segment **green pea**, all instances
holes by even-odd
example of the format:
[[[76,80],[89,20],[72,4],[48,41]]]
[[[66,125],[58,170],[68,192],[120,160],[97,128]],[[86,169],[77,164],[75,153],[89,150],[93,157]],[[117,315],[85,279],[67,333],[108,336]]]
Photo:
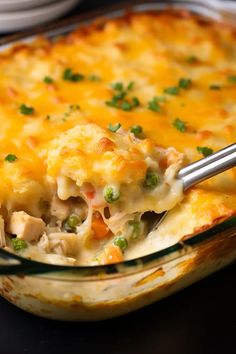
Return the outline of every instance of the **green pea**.
[[[75,233],[76,231],[76,227],[79,225],[80,221],[79,217],[76,215],[72,215],[74,214],[70,215],[65,221],[64,224],[64,228],[67,232],[71,233]]]
[[[131,228],[132,228],[131,239],[135,240],[140,236],[141,230],[141,226],[140,221],[134,220],[130,220],[128,223]]]
[[[17,238],[12,238],[11,240],[13,248],[16,251],[20,251],[26,248],[27,248],[27,244],[24,240]]]
[[[144,185],[146,188],[153,189],[158,185],[159,181],[159,177],[157,173],[156,172],[148,171],[147,170],[146,177],[144,183]]]
[[[108,203],[112,203],[116,201],[120,198],[120,192],[118,188],[114,186],[108,185],[104,187],[103,194],[104,198]]]
[[[127,249],[128,245],[128,242],[126,238],[122,236],[117,236],[114,240],[114,242],[113,240],[114,245],[118,246],[122,251],[122,252],[126,251],[124,250]]]

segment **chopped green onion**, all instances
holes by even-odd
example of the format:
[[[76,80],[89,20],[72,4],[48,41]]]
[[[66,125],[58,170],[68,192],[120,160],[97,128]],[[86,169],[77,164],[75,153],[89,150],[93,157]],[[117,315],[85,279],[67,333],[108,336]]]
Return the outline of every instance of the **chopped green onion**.
[[[212,154],[213,152],[213,150],[211,148],[207,147],[199,147],[199,146],[196,148],[199,153],[200,153],[205,157],[206,157]]]
[[[125,111],[129,111],[133,108],[132,107],[131,103],[127,101],[123,101],[121,104],[120,108]]]
[[[221,88],[221,86],[216,84],[212,84],[214,85],[211,85],[208,87],[212,90],[220,90]]]
[[[44,82],[44,83],[48,84],[52,84],[54,81],[51,77],[47,76],[45,76],[43,80]]]
[[[143,132],[143,128],[139,125],[135,125],[130,128],[131,134],[132,132],[135,136],[136,137],[140,137],[140,134],[141,136]]]
[[[232,75],[228,77],[228,81],[233,84],[236,84],[236,75]]]
[[[109,131],[114,132],[114,133],[118,131],[121,126],[121,124],[119,123],[117,123],[113,125],[110,123],[109,122],[108,129]]]
[[[185,122],[178,118],[176,118],[173,123],[173,126],[178,130],[181,132],[185,132],[187,128],[186,126],[186,122]]]
[[[11,241],[14,251],[20,251],[26,248],[27,248],[27,243],[23,240],[16,237],[17,238],[12,238]]]
[[[116,82],[111,85],[113,89],[114,90],[119,91],[123,91],[124,89],[124,84],[121,82]],[[127,86],[127,90],[129,91],[133,89],[135,83],[132,80]]]
[[[171,95],[178,95],[179,93],[179,87],[175,87],[177,86],[173,87],[169,87],[164,90],[164,93]]]
[[[115,108],[119,108],[118,100],[113,97],[111,101],[107,101],[105,102],[107,106],[114,107]]]
[[[133,108],[139,106],[140,104],[140,102],[138,98],[137,97],[133,97],[132,99],[132,103],[131,103]]]
[[[124,87],[122,82],[117,82],[115,83],[114,83],[111,85],[113,89],[114,90],[121,91],[125,88]]]
[[[125,91],[120,93],[114,96],[113,97],[110,101],[106,101],[105,103],[109,106],[115,108],[121,109],[125,111],[130,111],[131,109],[136,107],[139,106],[140,103],[137,97],[132,98],[131,102],[127,101],[128,100],[122,101],[121,101],[126,95]],[[120,101],[122,102],[119,102]]]
[[[116,101],[121,100],[125,98],[127,94],[125,91],[122,91],[117,94],[113,96],[113,99]]]
[[[119,108],[119,103],[118,101],[122,100],[126,96],[126,92],[122,91],[118,93],[112,97],[111,101],[106,101],[106,105],[117,108]]]
[[[156,172],[148,171],[147,171],[144,183],[144,185],[146,188],[153,189],[159,184],[159,177],[157,173]]]
[[[112,203],[117,201],[120,197],[120,192],[118,188],[114,186],[110,185],[108,185],[104,187],[103,192],[104,200],[105,198],[106,202],[111,204]]]
[[[117,236],[114,240],[114,242],[113,240],[114,245],[118,246],[121,250],[123,252],[127,249],[128,245],[128,242],[126,238],[122,236]]]
[[[156,97],[153,97],[151,101],[148,102],[148,108],[153,111],[155,112],[159,112],[160,114],[161,110],[161,107],[158,102],[159,101],[161,100],[159,98],[155,96]]]
[[[17,160],[17,156],[13,154],[9,154],[5,157],[5,161],[7,161],[11,163]]]
[[[67,232],[71,233],[75,233],[76,231],[76,227],[80,224],[80,220],[78,216],[73,214],[71,215],[65,220],[64,224],[64,228]]]
[[[111,85],[114,91],[116,91],[113,96],[111,100],[105,102],[108,106],[126,111],[130,111],[131,109],[136,107],[140,105],[139,99],[136,97],[134,97],[130,100],[124,100],[128,93],[127,91],[129,91],[133,88],[134,84],[134,82],[130,82],[127,87],[127,89],[124,89],[124,84],[121,82],[116,82]]]
[[[21,104],[20,108],[19,106],[20,112],[21,114],[26,115],[32,115],[34,112],[34,108],[26,105],[25,104]]]
[[[72,69],[71,68],[67,68],[67,70],[66,68],[63,74],[63,78],[65,81],[78,82],[84,79],[84,75],[79,73],[73,73]]]
[[[128,84],[127,89],[128,91],[132,90],[135,84],[135,83],[136,82],[132,81]]]
[[[184,89],[188,89],[190,86],[192,82],[192,81],[191,79],[181,78],[179,81],[179,88]]]

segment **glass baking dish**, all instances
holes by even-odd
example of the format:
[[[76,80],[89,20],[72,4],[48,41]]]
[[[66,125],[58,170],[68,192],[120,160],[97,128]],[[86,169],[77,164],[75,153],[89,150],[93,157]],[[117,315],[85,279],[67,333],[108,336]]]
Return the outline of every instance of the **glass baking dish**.
[[[201,279],[226,266],[236,260],[236,216],[208,230],[189,237],[163,250],[132,260],[106,266],[78,267],[51,265],[29,260],[0,249],[0,294],[9,301],[22,309],[40,316],[59,320],[76,321],[93,321],[115,317],[135,310],[159,300]],[[2,40],[0,49],[4,49],[20,39],[27,42],[31,41],[37,34],[41,33],[51,38],[68,33],[80,24],[88,23],[101,15],[110,18],[124,14],[127,6],[132,6],[133,11],[160,10],[170,7],[178,7],[190,9],[198,13],[218,20],[225,19],[232,22],[236,16],[236,3],[228,2],[209,1],[207,5],[200,1],[162,1],[155,3],[139,2],[134,6],[134,2],[112,7],[107,10],[100,11],[65,21],[58,26],[54,26],[45,31],[36,31],[35,34],[15,36]]]

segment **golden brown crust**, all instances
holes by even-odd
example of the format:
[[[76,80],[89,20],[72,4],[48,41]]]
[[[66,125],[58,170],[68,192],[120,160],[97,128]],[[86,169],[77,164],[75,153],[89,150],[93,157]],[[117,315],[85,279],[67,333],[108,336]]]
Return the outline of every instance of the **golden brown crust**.
[[[85,39],[96,32],[102,32],[108,24],[110,25],[123,26],[132,24],[133,19],[139,16],[148,16],[152,18],[157,19],[161,16],[161,17],[166,16],[169,23],[169,18],[177,19],[181,19],[192,20],[201,26],[214,28],[225,28],[230,29],[236,37],[236,27],[231,23],[226,22],[222,21],[216,21],[186,9],[182,8],[176,9],[170,8],[165,10],[145,11],[141,13],[136,13],[130,8],[129,10],[127,9],[126,13],[120,17],[109,19],[106,17],[100,17],[87,24],[82,24],[76,29],[72,32],[65,36],[59,37],[56,41],[56,43],[67,44],[72,44],[80,39]],[[54,45],[55,41],[41,35],[33,44],[29,45],[25,43],[20,43],[14,45],[4,52],[0,52],[0,57],[9,57],[18,52],[22,50],[26,50],[32,53],[39,42],[40,49],[49,50]]]

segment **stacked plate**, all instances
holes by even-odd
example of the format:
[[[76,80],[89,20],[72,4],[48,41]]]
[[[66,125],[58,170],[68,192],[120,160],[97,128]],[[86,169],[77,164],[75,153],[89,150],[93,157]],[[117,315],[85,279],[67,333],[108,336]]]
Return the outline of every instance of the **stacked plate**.
[[[25,30],[31,27],[39,25],[61,16],[74,7],[80,0],[0,0],[0,32],[3,33],[21,30]]]

